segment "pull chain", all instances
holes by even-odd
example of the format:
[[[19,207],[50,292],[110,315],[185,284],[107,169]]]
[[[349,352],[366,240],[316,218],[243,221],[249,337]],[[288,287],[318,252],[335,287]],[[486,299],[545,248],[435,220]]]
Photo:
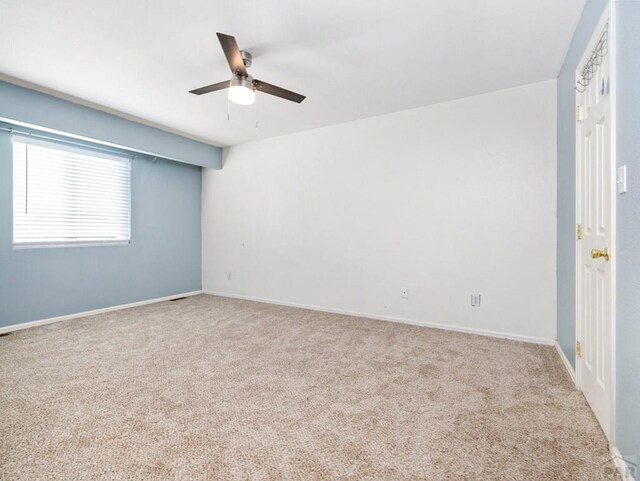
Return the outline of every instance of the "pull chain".
[[[259,114],[258,116],[259,103],[256,103],[255,108],[255,127],[257,130],[258,126],[258,122]]]

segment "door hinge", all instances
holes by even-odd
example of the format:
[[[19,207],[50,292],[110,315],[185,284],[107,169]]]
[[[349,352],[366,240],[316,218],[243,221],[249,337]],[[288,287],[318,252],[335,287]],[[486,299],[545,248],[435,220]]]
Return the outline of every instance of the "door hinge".
[[[582,240],[583,234],[583,229],[581,224],[577,224],[576,232],[578,241],[579,240]]]
[[[582,357],[582,352],[581,345],[580,341],[577,341],[576,344],[576,356],[578,357]]]
[[[583,110],[581,106],[577,104],[576,109],[576,121],[580,121],[583,120]]]

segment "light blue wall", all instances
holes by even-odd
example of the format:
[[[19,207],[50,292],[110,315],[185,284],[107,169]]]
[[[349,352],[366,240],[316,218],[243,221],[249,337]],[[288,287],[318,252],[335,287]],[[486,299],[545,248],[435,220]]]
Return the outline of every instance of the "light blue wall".
[[[41,128],[51,129],[114,146],[204,167],[220,169],[222,165],[222,150],[216,147],[155,128],[144,125],[26,88],[0,81],[0,119],[29,124]]]
[[[201,168],[194,165],[160,159],[155,163],[144,156],[135,157],[131,167],[131,244],[114,246],[44,248],[14,250],[12,246],[12,146],[9,133],[0,131],[0,327],[15,324],[193,291],[201,289]],[[103,113],[82,107],[81,115],[74,116],[75,107],[64,106],[59,99],[53,103],[30,103],[33,108],[47,111],[47,115],[53,123],[57,115],[66,116],[62,124],[76,132],[76,127],[87,121],[94,112],[100,119]],[[104,123],[105,130],[92,133],[100,138],[110,138],[110,132]],[[160,144],[164,150],[176,136],[168,134]],[[145,136],[147,142],[152,142],[153,137],[162,138],[162,130]],[[128,129],[129,123],[121,124],[114,121],[113,128]],[[186,144],[180,142],[173,147],[176,153],[191,141]],[[0,102],[0,117],[5,117],[4,104]],[[65,108],[55,111],[61,104]]]
[[[640,461],[640,0],[615,1],[617,68],[617,100],[616,104],[617,136],[617,165],[628,165],[628,192],[617,197],[617,279],[616,380],[617,384],[616,425],[616,441],[618,448],[623,455],[636,456],[636,462]]]
[[[607,0],[588,0],[572,40],[557,80],[557,211],[557,331],[558,343],[575,369],[575,224],[575,97],[574,84],[577,65],[607,4]]]

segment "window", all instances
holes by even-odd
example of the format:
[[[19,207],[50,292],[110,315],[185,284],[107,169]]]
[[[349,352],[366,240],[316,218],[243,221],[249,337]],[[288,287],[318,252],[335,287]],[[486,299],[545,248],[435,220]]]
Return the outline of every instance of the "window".
[[[13,135],[13,241],[15,247],[126,243],[130,241],[130,159],[85,148],[77,148],[66,144],[38,140],[34,138]]]

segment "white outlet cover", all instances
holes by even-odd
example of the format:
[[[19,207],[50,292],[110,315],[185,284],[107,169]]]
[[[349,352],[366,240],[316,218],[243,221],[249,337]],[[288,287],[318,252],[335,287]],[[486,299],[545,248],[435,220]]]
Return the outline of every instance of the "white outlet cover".
[[[471,297],[471,306],[474,307],[479,307],[481,304],[481,294],[472,294]]]
[[[402,288],[401,293],[401,298],[406,299],[408,299],[409,295],[408,288]]]

